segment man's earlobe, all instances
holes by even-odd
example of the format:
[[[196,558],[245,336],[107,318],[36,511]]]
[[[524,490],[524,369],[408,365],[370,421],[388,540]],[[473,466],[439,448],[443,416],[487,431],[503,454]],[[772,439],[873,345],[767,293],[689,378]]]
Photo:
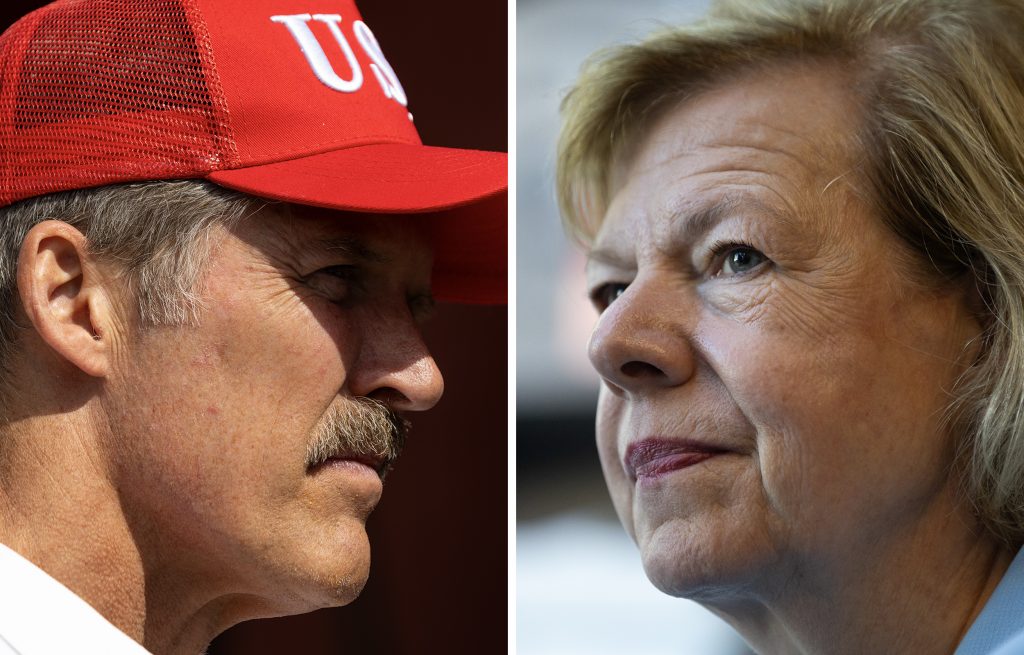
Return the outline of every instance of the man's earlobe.
[[[17,276],[19,297],[26,315],[41,339],[60,357],[90,376],[102,377],[108,374],[111,354],[111,305],[99,271],[90,264],[84,234],[64,222],[49,220],[35,225],[24,238],[19,254]]]

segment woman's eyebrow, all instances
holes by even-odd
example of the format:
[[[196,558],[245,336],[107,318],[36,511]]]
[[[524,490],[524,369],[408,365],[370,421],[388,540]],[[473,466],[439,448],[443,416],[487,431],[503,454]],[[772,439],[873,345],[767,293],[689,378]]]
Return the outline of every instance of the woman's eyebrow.
[[[688,248],[700,240],[728,215],[732,213],[741,206],[741,202],[733,198],[724,198],[718,201],[693,208],[689,208],[672,216],[672,222],[680,224],[678,230],[672,231],[682,237],[682,241]]]
[[[672,224],[678,224],[678,228],[673,228],[672,233],[678,236],[678,244],[686,248],[690,247],[704,236],[727,215],[737,208],[738,203],[730,199],[723,199],[694,208],[690,207],[674,212],[671,217]],[[636,265],[627,264],[627,260],[612,247],[600,245],[588,251],[585,270],[589,272],[593,265],[603,264],[619,268],[632,268]]]
[[[785,226],[793,226],[795,222],[794,217],[760,198],[754,195],[743,193],[727,195],[715,201],[694,207],[684,207],[672,216],[673,223],[679,225],[671,232],[677,236],[677,242],[688,248],[698,243],[722,221],[738,214],[756,215],[767,218],[773,223]]]
[[[596,266],[601,264],[621,269],[627,269],[632,267],[627,260],[614,250],[607,248],[602,248],[598,247],[590,250],[586,253],[586,262],[583,270],[588,273]]]
[[[794,222],[793,218],[765,201],[752,195],[739,194],[725,196],[710,202],[694,205],[688,204],[675,211],[669,216],[673,225],[672,234],[676,235],[676,243],[682,247],[689,248],[700,241],[722,221],[732,215],[745,212],[765,215],[773,221],[790,226]],[[588,251],[585,270],[589,271],[593,265],[604,264],[618,268],[630,269],[636,267],[614,249],[614,239],[609,239],[613,244],[598,245]]]

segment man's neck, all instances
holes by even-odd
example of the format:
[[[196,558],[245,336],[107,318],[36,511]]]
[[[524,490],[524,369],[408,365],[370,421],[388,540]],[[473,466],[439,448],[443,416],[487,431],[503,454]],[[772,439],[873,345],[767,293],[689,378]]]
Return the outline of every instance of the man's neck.
[[[119,496],[90,433],[78,423],[46,417],[35,417],[17,422],[0,436],[0,540],[79,596],[122,632],[158,655],[201,653],[215,635],[225,628],[226,612],[209,595],[207,603],[195,595],[196,590],[172,589],[175,584],[183,588],[180,578],[146,557],[145,537],[134,533]]]

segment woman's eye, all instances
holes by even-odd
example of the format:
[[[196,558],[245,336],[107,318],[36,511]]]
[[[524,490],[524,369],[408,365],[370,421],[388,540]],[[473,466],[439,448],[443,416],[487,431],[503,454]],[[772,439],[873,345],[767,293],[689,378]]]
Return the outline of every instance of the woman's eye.
[[[721,274],[728,275],[734,275],[746,273],[755,269],[768,260],[763,254],[752,248],[744,246],[733,246],[725,249],[721,267]]]
[[[600,312],[605,309],[620,296],[624,293],[628,286],[626,283],[608,283],[600,286],[593,290],[590,295],[593,304]]]

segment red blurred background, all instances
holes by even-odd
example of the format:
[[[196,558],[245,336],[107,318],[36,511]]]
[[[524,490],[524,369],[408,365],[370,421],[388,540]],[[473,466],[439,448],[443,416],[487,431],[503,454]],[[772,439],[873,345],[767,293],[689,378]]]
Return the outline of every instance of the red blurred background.
[[[396,470],[389,476],[383,500],[368,523],[373,556],[371,579],[360,598],[347,607],[300,616],[241,624],[213,642],[207,655],[306,654],[352,652],[364,654],[475,653],[505,652],[507,640],[507,313],[504,307],[472,307],[443,305],[425,335],[445,378],[446,394],[435,410],[415,418],[413,432]],[[423,141],[428,144],[507,151],[507,3],[494,0],[359,0],[360,9],[404,86]],[[0,30],[46,2],[28,0],[5,0],[0,7]],[[310,13],[332,13],[331,0],[310,0]]]

